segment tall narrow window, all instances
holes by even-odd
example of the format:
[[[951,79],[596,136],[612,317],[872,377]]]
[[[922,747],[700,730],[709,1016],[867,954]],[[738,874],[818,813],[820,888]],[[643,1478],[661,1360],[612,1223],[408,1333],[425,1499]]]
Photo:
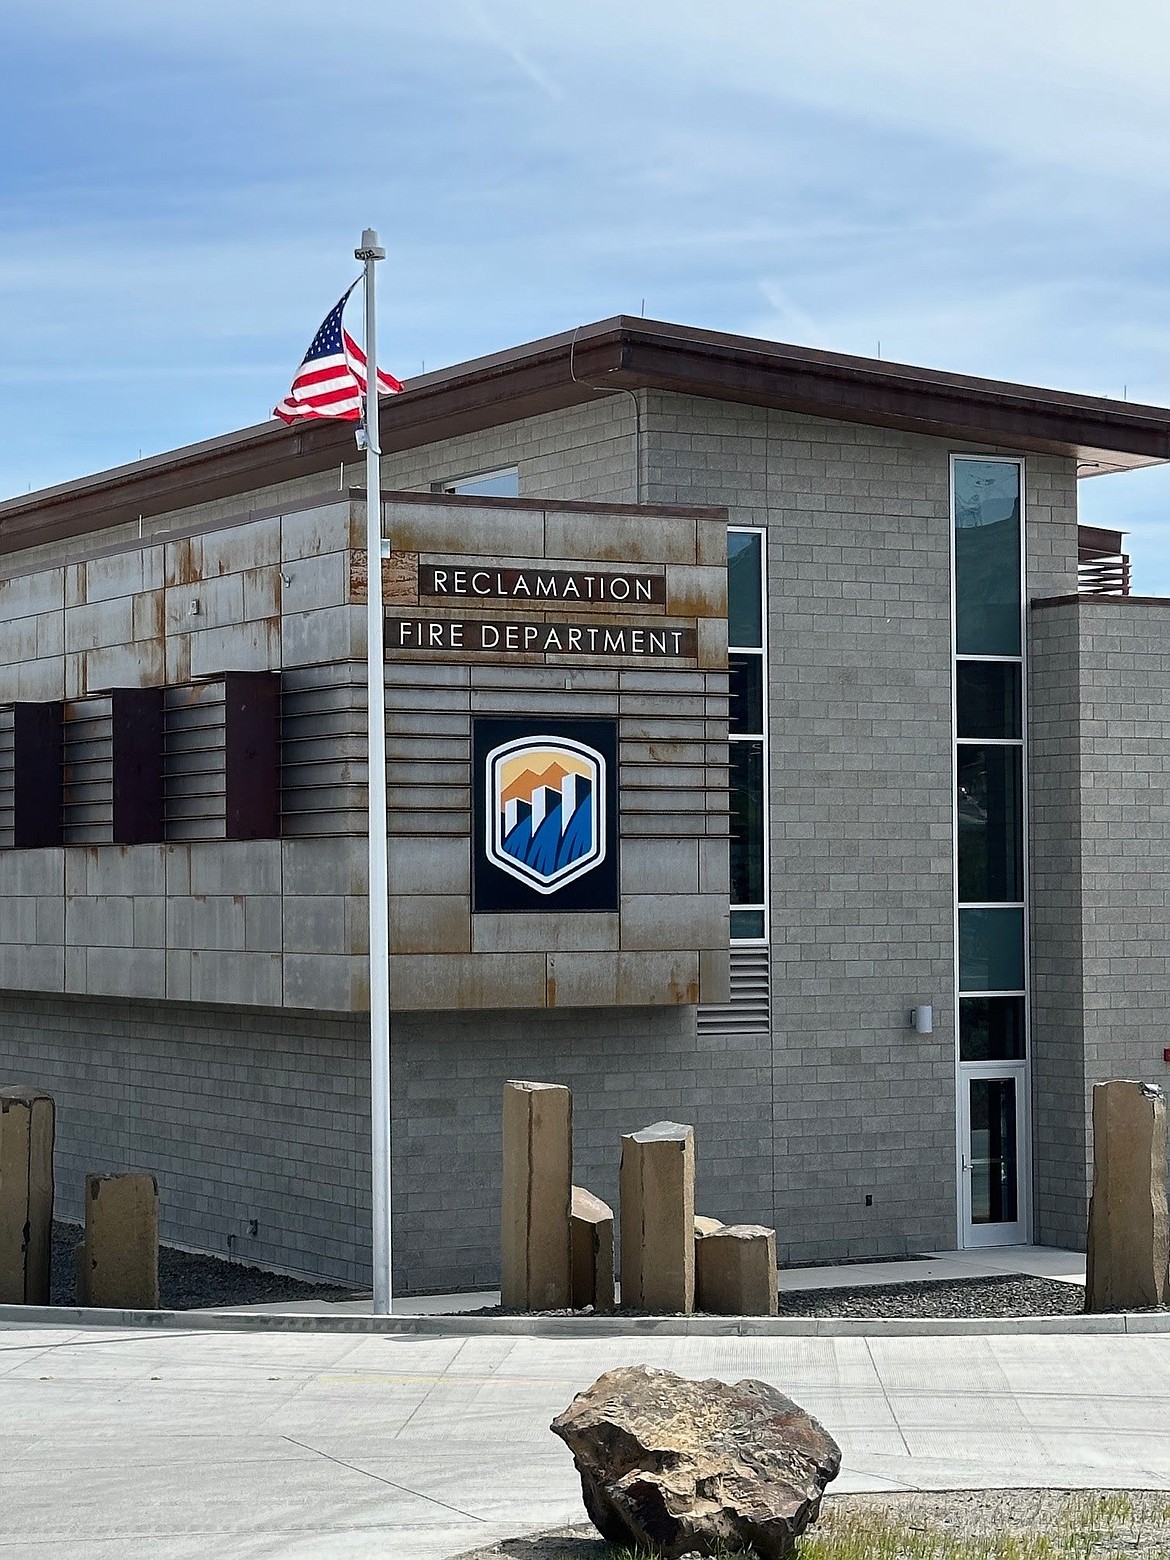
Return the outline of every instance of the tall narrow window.
[[[728,533],[728,573],[730,801],[730,868],[731,936],[733,941],[761,941],[767,936],[767,802],[765,604],[764,532],[737,528]]]
[[[1020,468],[1016,462],[964,459],[955,461],[955,549],[956,649],[958,655],[1021,656],[1020,500]]]
[[[961,1060],[968,1060],[966,995],[1017,992],[1022,1003],[1024,983],[1024,887],[1021,596],[1021,472],[1019,462],[958,458],[954,463],[957,792],[956,796]]]
[[[957,456],[953,465],[955,675],[955,784],[960,1142],[965,1210],[960,1229],[963,1244],[985,1244],[1025,1238],[1027,1212],[1021,1196],[1027,1164],[1023,1122],[1016,1103],[1027,1098],[1027,1013],[1025,799],[1026,775],[1022,590],[1022,462]]]

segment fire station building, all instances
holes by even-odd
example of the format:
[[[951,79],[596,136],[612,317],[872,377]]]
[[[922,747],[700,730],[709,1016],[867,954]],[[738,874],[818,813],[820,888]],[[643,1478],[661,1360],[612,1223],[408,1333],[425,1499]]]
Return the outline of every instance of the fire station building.
[[[515,1076],[572,1086],[577,1180],[616,1204],[619,1134],[666,1117],[695,1124],[702,1212],[775,1225],[782,1265],[1019,1242],[1084,1244],[1091,1084],[1113,1075],[1164,1081],[1170,954],[1170,615],[1165,601],[1133,597],[1120,535],[1078,526],[1077,483],[1170,459],[1170,411],[618,317],[411,381],[381,408],[390,900],[395,1284],[399,1293],[491,1285],[497,1274],[501,1083]],[[46,1087],[58,1100],[58,1214],[79,1217],[85,1171],[148,1169],[159,1179],[164,1239],[281,1269],[362,1283],[370,1275],[364,467],[347,425],[270,423],[0,504],[0,1079]]]

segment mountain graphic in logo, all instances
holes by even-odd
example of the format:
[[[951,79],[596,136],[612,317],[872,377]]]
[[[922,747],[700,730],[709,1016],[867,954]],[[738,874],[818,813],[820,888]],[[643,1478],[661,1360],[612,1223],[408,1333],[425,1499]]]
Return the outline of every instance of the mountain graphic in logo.
[[[588,745],[565,737],[537,736],[510,741],[493,749],[486,757],[486,815],[489,823],[486,853],[492,864],[541,894],[552,894],[597,866],[605,857],[605,758]]]

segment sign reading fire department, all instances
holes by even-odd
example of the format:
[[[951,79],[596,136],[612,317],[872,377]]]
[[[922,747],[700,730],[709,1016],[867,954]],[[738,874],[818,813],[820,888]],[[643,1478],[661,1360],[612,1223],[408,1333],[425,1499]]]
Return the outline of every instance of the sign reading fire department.
[[[386,627],[386,646],[389,653],[456,652],[483,654],[536,654],[676,658],[695,658],[697,637],[695,629],[669,625],[642,626],[627,624],[432,619],[389,618]]]
[[[617,732],[614,720],[563,721],[481,718],[473,722],[474,864],[473,898],[475,911],[566,910],[612,911],[618,908],[617,835]]]

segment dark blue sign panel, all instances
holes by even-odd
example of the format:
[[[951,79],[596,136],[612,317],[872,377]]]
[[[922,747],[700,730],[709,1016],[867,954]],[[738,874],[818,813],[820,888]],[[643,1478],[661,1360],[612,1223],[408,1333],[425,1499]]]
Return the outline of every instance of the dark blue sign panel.
[[[473,911],[480,912],[515,911],[615,911],[618,907],[618,746],[616,721],[478,718],[473,721]]]

